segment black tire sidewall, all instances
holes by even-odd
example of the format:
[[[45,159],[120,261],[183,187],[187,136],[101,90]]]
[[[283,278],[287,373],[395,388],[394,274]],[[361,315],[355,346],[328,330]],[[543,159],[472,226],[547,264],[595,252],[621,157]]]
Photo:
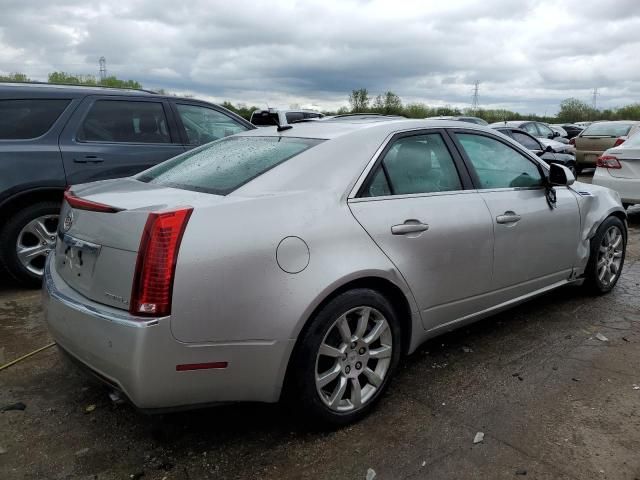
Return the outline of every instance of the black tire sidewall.
[[[627,235],[627,231],[623,221],[614,216],[610,216],[602,222],[591,241],[590,248],[590,256],[586,271],[587,285],[593,293],[602,294],[610,292],[618,282],[622,272],[626,255]],[[620,270],[615,280],[611,284],[604,286],[598,277],[597,264],[598,250],[605,234],[611,226],[617,226],[621,231],[623,239],[623,244],[621,264]]]
[[[295,408],[305,422],[316,427],[335,428],[354,422],[368,414],[379,400],[388,386],[400,359],[402,347],[402,334],[396,312],[386,297],[371,289],[354,289],[339,295],[330,301],[318,311],[300,337],[294,356],[294,362],[287,390],[287,402]],[[381,386],[364,407],[354,412],[341,413],[330,410],[319,397],[315,383],[315,364],[318,349],[328,330],[337,318],[349,310],[361,306],[370,306],[381,312],[387,320],[392,331],[393,345],[391,363]]]
[[[32,220],[38,217],[46,215],[58,215],[60,211],[60,203],[53,201],[43,201],[23,207],[18,211],[11,215],[5,225],[0,230],[0,264],[7,272],[12,279],[24,286],[36,288],[41,285],[42,278],[33,274],[23,267],[17,256],[16,248],[16,244],[18,236],[23,227]]]

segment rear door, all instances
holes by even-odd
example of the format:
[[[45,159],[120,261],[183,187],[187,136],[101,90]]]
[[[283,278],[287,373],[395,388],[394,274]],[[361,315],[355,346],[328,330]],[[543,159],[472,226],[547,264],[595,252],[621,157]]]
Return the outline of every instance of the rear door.
[[[130,176],[186,151],[179,137],[167,100],[152,96],[88,96],[82,103],[75,113],[74,117],[65,127],[60,138],[60,146],[68,184],[76,184],[111,178]]]
[[[465,316],[479,310],[475,297],[487,292],[491,287],[491,274],[493,251],[493,236],[491,220],[487,207],[478,193],[470,187],[470,178],[459,158],[452,153],[450,141],[441,129],[399,134],[393,138],[382,153],[355,197],[349,200],[349,205],[354,216],[406,279],[420,308],[425,329],[431,329]]]
[[[464,156],[480,195],[490,210],[495,239],[492,289],[496,292],[495,304],[523,295],[568,278],[577,259],[577,248],[579,240],[580,221],[577,200],[574,194],[566,187],[556,187],[557,203],[552,207],[547,201],[544,173],[541,165],[527,155],[501,139],[483,132],[456,130],[454,136],[459,149]]]

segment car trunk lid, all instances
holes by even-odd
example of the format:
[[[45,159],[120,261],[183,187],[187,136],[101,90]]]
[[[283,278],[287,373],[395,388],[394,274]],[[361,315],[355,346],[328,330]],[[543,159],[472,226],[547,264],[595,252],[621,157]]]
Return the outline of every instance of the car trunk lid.
[[[640,179],[640,148],[630,148],[626,149],[612,150],[607,154],[617,158],[621,168],[617,169],[612,168],[608,169],[611,176],[621,178]]]
[[[69,286],[94,301],[122,309],[128,309],[136,266],[137,256],[144,228],[150,213],[181,207],[215,203],[221,201],[224,197],[149,184],[131,179],[122,179],[72,187],[70,191],[79,199],[112,208],[111,212],[91,210],[91,203],[86,210],[82,205],[76,209],[66,201],[62,204],[55,258],[53,267]]]

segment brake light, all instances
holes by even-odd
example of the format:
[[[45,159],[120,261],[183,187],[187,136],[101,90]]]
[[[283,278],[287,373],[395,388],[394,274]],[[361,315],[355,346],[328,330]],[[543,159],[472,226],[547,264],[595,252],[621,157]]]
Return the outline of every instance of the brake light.
[[[101,203],[92,201],[78,197],[68,187],[64,194],[64,199],[71,207],[75,209],[91,211],[105,213],[116,213],[123,210],[122,209],[111,206]]]
[[[618,137],[615,142],[613,146],[614,147],[616,147],[624,143],[626,139],[622,137]]]
[[[575,146],[575,142],[576,142],[575,138],[576,137],[572,138],[569,140],[569,144],[573,146]]]
[[[144,228],[138,253],[130,303],[130,313],[134,315],[151,316],[164,316],[171,313],[171,305],[173,284],[178,253],[183,234],[193,209],[189,207],[170,211],[166,211],[159,213],[150,213]]]
[[[617,158],[617,157],[609,155],[604,155],[597,158],[596,166],[601,168],[620,169],[622,168]]]

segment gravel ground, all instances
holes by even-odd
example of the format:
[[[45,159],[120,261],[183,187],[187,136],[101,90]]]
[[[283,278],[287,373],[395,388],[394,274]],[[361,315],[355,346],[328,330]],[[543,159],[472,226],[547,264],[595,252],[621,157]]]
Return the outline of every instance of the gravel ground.
[[[563,288],[504,313],[429,342],[404,361],[389,391],[373,414],[358,424],[332,433],[304,432],[279,405],[240,405],[159,416],[145,416],[127,405],[113,406],[103,390],[65,366],[53,347],[0,373],[0,407],[22,401],[27,409],[0,412],[0,479],[231,479],[366,478],[368,468],[376,471],[376,478],[487,479],[520,478],[551,479],[640,479],[640,337],[640,207],[630,210],[630,237],[624,274],[614,292],[604,297],[589,297],[576,287]],[[39,292],[17,289],[0,285],[0,364],[51,342],[42,321]],[[473,444],[477,431],[485,434],[482,442]]]

